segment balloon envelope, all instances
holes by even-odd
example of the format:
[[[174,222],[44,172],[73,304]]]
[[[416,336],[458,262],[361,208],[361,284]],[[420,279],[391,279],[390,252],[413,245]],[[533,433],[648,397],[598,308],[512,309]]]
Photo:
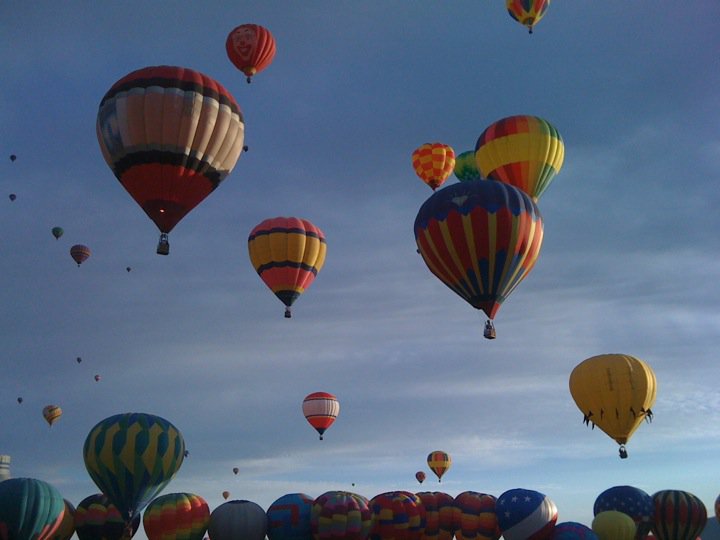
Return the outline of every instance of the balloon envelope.
[[[325,431],[335,422],[340,410],[339,402],[334,395],[326,392],[317,392],[309,394],[305,397],[302,405],[302,410],[305,417],[308,422],[319,433],[321,441]]]
[[[201,496],[191,493],[181,492],[163,495],[154,499],[147,507],[143,516],[143,526],[149,540],[202,540],[207,530],[210,520],[210,512],[208,504]]]
[[[506,0],[506,7],[509,14],[514,20],[527,27],[530,33],[532,33],[533,27],[541,20],[550,4],[550,0]]]
[[[293,493],[284,495],[273,502],[267,511],[268,525],[267,535],[270,540],[312,540],[311,513],[314,499],[304,493]]]
[[[60,227],[53,227],[51,230],[52,235],[57,239],[58,239],[64,234],[64,230]]]
[[[89,258],[91,254],[90,248],[82,244],[73,245],[70,249],[70,254],[73,259],[77,264],[79,266]]]
[[[707,510],[702,500],[690,492],[679,490],[662,490],[653,494],[654,510],[654,516],[652,530],[653,534],[660,540],[694,540],[701,534],[707,523]]]
[[[173,424],[158,416],[142,413],[125,413],[109,417],[101,421],[89,432],[83,447],[83,456],[86,468],[94,482],[119,510],[125,519],[129,520],[136,515],[171,481],[183,462],[185,445],[181,434]]]
[[[456,160],[454,150],[449,146],[442,143],[434,142],[436,143],[426,143],[415,149],[412,155],[412,164],[415,171],[419,178],[434,190],[445,182],[454,169]]]
[[[52,540],[69,540],[75,532],[75,516],[76,508],[66,499],[64,500],[65,506],[64,514],[58,527],[52,536]]]
[[[267,517],[265,512],[260,506],[253,502],[245,500],[234,500],[222,504],[211,513],[210,522],[208,529],[208,534],[212,540],[264,540],[267,530]]]
[[[429,467],[435,474],[440,482],[442,477],[449,469],[452,463],[452,460],[449,454],[439,450],[429,453],[426,460]]]
[[[499,527],[505,540],[543,540],[550,537],[554,528],[558,515],[557,508],[551,499],[539,492],[532,490],[517,488],[506,491],[498,497],[496,505],[496,512]]]
[[[458,540],[497,540],[501,534],[496,513],[496,498],[492,495],[471,491],[465,491],[455,496],[455,509],[457,530],[454,537]]]
[[[98,141],[104,158],[121,184],[163,234],[169,233],[181,219],[217,188],[233,169],[242,151],[244,142],[244,122],[242,113],[235,99],[220,83],[201,73],[187,68],[171,66],[151,66],[134,71],[117,81],[102,98],[98,111],[96,127]]]
[[[454,173],[457,179],[461,181],[481,180],[482,178],[481,174],[477,166],[475,151],[471,150],[472,151],[461,152],[456,158],[454,169]]]
[[[226,40],[226,50],[228,57],[235,67],[244,73],[247,77],[247,81],[250,83],[251,77],[268,67],[272,62],[276,53],[276,42],[270,31],[265,27],[255,24],[242,24],[231,30]]]
[[[538,208],[528,196],[513,186],[490,180],[456,183],[437,191],[421,206],[414,224],[415,237],[419,251],[430,271],[447,286],[472,306],[485,312],[489,318],[493,319],[504,301],[533,268],[539,256],[543,235],[542,219]]]
[[[117,509],[104,494],[99,493],[88,496],[78,504],[75,515],[75,527],[79,540],[122,540],[126,530],[125,520]],[[132,520],[130,530],[133,536],[140,525],[141,519],[139,514]]]
[[[563,165],[564,159],[564,142],[557,129],[544,119],[535,116],[519,115],[501,119],[490,125],[479,137],[475,147],[477,165],[482,177],[507,183],[517,187],[536,201],[546,190]]]
[[[632,486],[623,485],[611,487],[604,491],[596,498],[593,509],[594,515],[596,515],[603,511],[613,510],[623,512],[632,518],[637,528],[635,538],[639,540],[644,539],[649,533],[652,527],[654,507],[652,497],[641,489]]]
[[[564,522],[560,523],[557,523],[549,540],[599,540],[597,534],[590,528],[582,524],[575,522]]]
[[[443,492],[420,492],[416,493],[425,509],[426,522],[424,530],[421,537],[422,540],[452,540],[456,532],[456,507],[454,498],[448,494]]]
[[[420,540],[422,534],[425,527],[425,509],[419,497],[412,493],[405,491],[392,491],[376,495],[370,500],[369,505],[372,515],[372,525],[369,539],[374,540]]]
[[[597,513],[592,522],[592,530],[596,533],[600,540],[634,540],[636,533],[636,528],[635,523],[631,517],[625,513],[614,510],[608,510]]]
[[[31,478],[12,478],[0,482],[0,539],[5,540],[50,540],[61,525],[65,511],[65,502],[58,490],[51,485],[43,481]]]
[[[415,473],[415,477],[418,482],[422,484],[422,482],[426,479],[426,475],[425,472],[421,471],[419,471]]]
[[[51,426],[60,418],[62,414],[62,410],[59,406],[55,405],[48,405],[43,408],[42,414],[47,423]]]
[[[368,499],[361,495],[345,491],[328,491],[316,498],[311,511],[311,523],[312,533],[315,540],[365,540],[369,535],[372,525],[372,515]]]

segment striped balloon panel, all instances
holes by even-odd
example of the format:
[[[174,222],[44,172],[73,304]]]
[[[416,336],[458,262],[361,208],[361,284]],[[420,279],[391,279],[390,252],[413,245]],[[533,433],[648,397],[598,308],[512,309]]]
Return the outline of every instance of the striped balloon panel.
[[[707,523],[707,511],[705,505],[698,497],[691,493],[679,490],[662,490],[653,495],[654,508],[653,533],[659,540],[694,540],[701,534]]]
[[[121,540],[125,529],[125,521],[118,510],[104,494],[95,494],[85,498],[78,505],[75,515],[75,528],[79,540]],[[139,528],[141,520],[139,513],[131,522],[133,533]]]
[[[75,508],[69,501],[65,499],[65,510],[61,521],[58,527],[52,536],[52,540],[69,540],[75,532]]]
[[[43,481],[31,478],[14,478],[0,482],[0,538],[7,540],[49,540],[53,538],[63,519],[65,511],[65,502],[58,490],[53,486]]]
[[[256,226],[251,232],[248,239],[248,246],[251,262],[263,281],[288,308],[312,283],[325,262],[327,246],[323,232],[307,220],[291,217],[278,217],[265,220]]]
[[[232,96],[222,85],[201,73],[182,67],[160,66],[144,68],[131,73],[114,84],[101,101],[96,124],[97,135],[104,158],[124,187],[162,231],[167,233],[191,210],[216,188],[235,166],[244,145],[244,122],[240,108]]]
[[[377,495],[371,499],[369,504],[372,514],[372,528],[370,534],[370,540],[420,540],[425,526],[425,510],[419,497],[409,492],[401,491],[394,491]]]
[[[184,457],[185,445],[181,434],[169,421],[157,416],[140,413],[126,413],[110,417],[100,422],[91,430],[86,439],[83,452],[86,469],[97,486],[117,507],[125,518],[138,514],[169,482],[179,469]]]
[[[86,260],[91,256],[91,251],[88,246],[77,244],[79,245],[73,245],[70,250],[71,257],[79,264],[80,264]]]
[[[339,413],[340,409],[339,401],[334,395],[324,392],[318,392],[308,395],[304,400],[302,406],[303,413],[309,423],[321,434],[334,422]]]
[[[508,12],[512,18],[526,26],[531,27],[539,21],[544,15],[550,3],[550,0],[506,0],[506,5]]]
[[[368,499],[361,495],[344,491],[329,491],[315,499],[311,512],[311,527],[314,540],[364,540],[368,538],[372,525],[372,517]]]
[[[268,525],[267,535],[270,540],[308,540],[312,539],[311,518],[311,511],[314,500],[308,495],[301,493],[286,494],[273,502],[267,511]]]
[[[461,181],[465,181],[478,180],[482,179],[480,172],[478,168],[475,156],[475,150],[460,153],[456,158],[454,169],[454,173],[457,179]]]
[[[561,168],[564,160],[564,143],[557,129],[539,117],[520,115],[502,119],[489,126],[479,137],[475,147],[477,165],[483,177],[496,180],[513,185],[529,195],[536,201],[542,195]]]
[[[454,184],[436,192],[421,207],[416,218],[414,229],[417,246],[430,271],[452,290],[477,309],[481,309],[492,319],[506,298],[533,268],[539,255],[543,236],[542,219],[539,210],[530,198],[518,189],[499,182],[483,180]]]
[[[147,507],[143,516],[143,524],[148,540],[202,540],[208,527],[210,519],[210,511],[207,502],[200,496],[190,493],[171,493],[155,498]]]
[[[426,143],[415,150],[412,155],[412,161],[413,167],[417,175],[428,185],[434,190],[445,182],[454,169],[455,163],[455,152],[450,146],[440,143]]]
[[[496,498],[491,495],[466,490],[455,497],[455,509],[457,530],[455,536],[457,540],[497,540],[500,535],[497,517],[495,512]]]
[[[455,502],[453,497],[446,493],[440,492],[418,492],[416,494],[420,499],[425,509],[426,515],[426,525],[422,535],[422,540],[452,540],[455,534],[456,529],[455,522]]]

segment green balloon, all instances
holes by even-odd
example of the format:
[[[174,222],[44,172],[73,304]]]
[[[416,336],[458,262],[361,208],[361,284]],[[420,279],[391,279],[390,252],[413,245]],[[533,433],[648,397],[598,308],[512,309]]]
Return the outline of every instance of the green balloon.
[[[173,424],[161,417],[142,413],[124,413],[107,418],[96,425],[89,433],[84,443],[83,454],[86,469],[97,486],[119,510],[127,524],[144,509],[147,504],[161,492],[178,471],[184,459],[185,445],[181,434]]]
[[[482,179],[479,169],[478,169],[475,157],[475,150],[461,153],[456,158],[454,173],[457,178],[461,181],[465,181],[478,180]]]
[[[63,235],[64,231],[61,227],[53,227],[51,231],[53,235],[56,239],[58,239]]]
[[[46,482],[31,478],[15,478],[0,482],[0,532],[5,528],[7,540],[20,540],[36,538],[49,538],[60,525],[65,511],[65,501],[58,490]]]

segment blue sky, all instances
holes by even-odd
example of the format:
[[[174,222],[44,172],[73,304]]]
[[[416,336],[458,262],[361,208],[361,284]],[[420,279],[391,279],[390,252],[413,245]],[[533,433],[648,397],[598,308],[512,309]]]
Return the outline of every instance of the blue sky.
[[[217,507],[223,490],[266,507],[285,493],[350,489],[369,497],[391,489],[502,492],[515,487],[540,490],[556,501],[560,521],[591,522],[595,496],[612,485],[631,484],[648,491],[684,489],[698,495],[710,510],[719,490],[716,459],[720,445],[718,239],[720,137],[717,21],[720,7],[717,2],[554,2],[532,36],[508,16],[501,0],[455,2],[242,2],[4,3],[0,5],[1,155],[19,157],[0,161],[1,230],[0,360],[0,454],[12,455],[12,474],[49,480],[74,504],[98,490],[84,470],[81,445],[95,422],[119,412],[147,412],[166,417],[183,432],[190,455],[165,492],[193,491]],[[411,151],[424,142],[443,141],[459,153],[470,149],[490,122],[515,114],[540,115],[558,128],[566,144],[565,165],[539,203],[546,227],[539,263],[499,310],[496,341],[482,339],[482,317],[432,276],[416,253],[412,227],[417,210],[431,193],[410,167]],[[99,100],[115,81],[136,68],[163,64],[190,67],[219,80],[235,97],[244,112],[248,150],[224,183],[173,230],[169,257],[156,256],[157,230],[115,179],[100,153],[94,129]],[[629,460],[619,460],[616,444],[598,430],[588,430],[568,391],[569,373],[584,358],[612,351],[635,355],[654,367],[659,387],[653,424],[642,426],[629,443]],[[247,235],[258,222],[277,215],[308,218],[327,234],[327,264],[286,321],[281,304],[263,284],[248,261]],[[272,30],[279,48],[274,63],[249,85],[225,56],[227,32],[242,23],[258,23]],[[300,412],[303,397],[313,391],[332,391],[342,403],[339,418],[321,443]],[[431,477],[420,487],[414,478],[430,450],[450,452],[454,464],[439,486]],[[92,247],[92,258],[78,269],[67,252],[77,242]],[[40,415],[47,403],[60,404],[65,414],[50,430]],[[49,232],[61,225],[66,234],[57,242]]]

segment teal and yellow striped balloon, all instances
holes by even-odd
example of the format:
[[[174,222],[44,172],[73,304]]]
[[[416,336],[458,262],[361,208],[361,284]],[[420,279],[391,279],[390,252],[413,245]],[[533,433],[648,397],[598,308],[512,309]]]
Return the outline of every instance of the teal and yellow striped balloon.
[[[143,524],[148,540],[202,540],[208,528],[210,520],[210,512],[208,504],[203,498],[196,494],[180,492],[167,494],[156,498],[148,506],[143,515]]]
[[[185,447],[183,437],[174,425],[161,417],[142,413],[124,413],[107,418],[96,425],[89,433],[84,443],[83,454],[86,469],[95,483],[117,508],[128,523],[137,514],[166,486],[178,471],[184,459]]]

